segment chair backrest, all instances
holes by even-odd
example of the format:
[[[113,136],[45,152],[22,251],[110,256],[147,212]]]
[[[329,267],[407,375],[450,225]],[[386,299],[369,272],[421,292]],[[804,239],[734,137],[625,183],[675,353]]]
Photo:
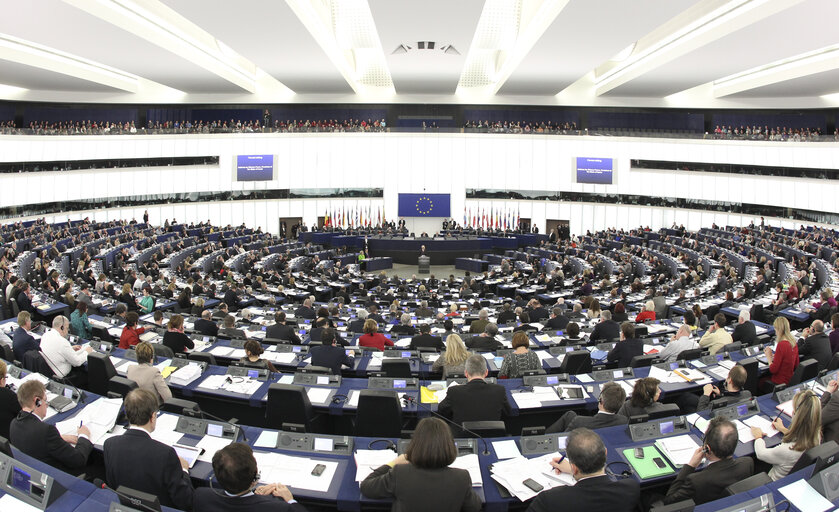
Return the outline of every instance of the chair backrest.
[[[754,397],[758,394],[757,390],[760,374],[758,360],[754,358],[749,358],[741,360],[737,363],[743,366],[747,373],[746,383],[745,381],[744,389],[749,391]]]
[[[11,363],[11,362],[15,361],[14,356],[13,348],[5,344],[0,343],[0,358],[1,358]]]
[[[635,368],[648,367],[652,365],[658,358],[657,354],[641,354],[643,355],[634,356],[630,362],[630,367]]]
[[[167,358],[171,359],[175,357],[174,351],[169,347],[165,345],[158,343],[152,343],[151,345],[153,348],[155,357],[160,357]]]
[[[766,320],[763,307],[761,304],[756,304],[751,307],[750,316],[753,321],[757,321],[761,322],[766,323]]]
[[[117,372],[108,355],[93,351],[95,352],[88,354],[87,364],[88,368],[88,389],[92,392],[103,396],[107,394],[109,382],[112,377],[117,376]]]
[[[312,365],[308,365],[297,370],[303,373],[309,373],[318,374],[331,375],[332,371],[330,368],[322,366]]]
[[[787,386],[793,386],[814,378],[818,375],[818,362],[814,359],[808,359],[800,362],[798,367],[795,370]]]
[[[410,378],[412,375],[409,361],[399,359],[401,360],[382,360],[382,370],[386,377],[405,378]]]
[[[677,359],[680,360],[690,361],[696,359],[700,357],[702,353],[702,348],[692,349],[684,350],[678,354]]]
[[[499,420],[497,421],[465,421],[462,423],[463,431],[463,435],[467,437],[474,437],[473,432],[479,436],[484,437],[503,437],[507,436],[506,426],[504,421]]]
[[[356,418],[355,435],[366,437],[400,437],[402,428],[402,411],[397,392],[392,390],[365,389],[360,391]]]
[[[839,452],[839,445],[834,441],[827,441],[804,452],[790,471],[790,474],[800,470],[815,463],[818,459],[835,455]],[[817,466],[816,471],[820,470]]]
[[[725,488],[726,492],[731,496],[749,491],[758,487],[771,483],[772,481],[766,472],[762,472],[754,475],[743,480],[734,483]]]
[[[138,386],[136,382],[127,378],[118,375],[113,377],[109,380],[108,387],[109,393],[114,393],[119,395],[124,398],[132,389],[136,389]]]
[[[834,370],[839,369],[839,352],[835,353],[834,353],[826,368],[827,371],[829,372]]]
[[[657,419],[680,415],[681,411],[677,404],[663,404],[654,411],[648,412],[648,416],[649,420]]]
[[[161,412],[167,412],[180,415],[193,416],[200,416],[200,408],[196,402],[177,398],[171,398],[166,400],[165,400],[161,408]]]
[[[313,414],[312,406],[304,387],[299,385],[274,383],[269,386],[267,398],[267,419],[269,428],[282,428],[283,423],[303,425],[308,432]]]
[[[215,365],[217,364],[215,356],[213,354],[202,352],[190,352],[187,357],[190,360],[200,361],[205,362],[211,365]]]
[[[591,373],[592,369],[591,354],[588,350],[580,350],[566,353],[560,368],[560,373],[567,373],[573,375]]]
[[[9,303],[11,306],[12,314],[13,318],[16,318],[20,312],[20,310],[16,300],[15,299],[11,299],[10,298]]]
[[[742,342],[733,342],[728,344],[727,344],[722,347],[722,350],[726,352],[732,352],[740,350],[743,346]]]

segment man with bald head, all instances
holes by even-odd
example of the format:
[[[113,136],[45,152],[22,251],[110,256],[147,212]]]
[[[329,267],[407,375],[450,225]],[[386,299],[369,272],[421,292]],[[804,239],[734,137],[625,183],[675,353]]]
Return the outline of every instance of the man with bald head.
[[[809,328],[805,328],[803,332],[804,338],[798,341],[798,348],[799,358],[801,361],[812,358],[818,362],[818,370],[821,371],[825,369],[829,363],[832,357],[832,353],[828,336],[824,331],[824,322],[820,320],[814,320]]]

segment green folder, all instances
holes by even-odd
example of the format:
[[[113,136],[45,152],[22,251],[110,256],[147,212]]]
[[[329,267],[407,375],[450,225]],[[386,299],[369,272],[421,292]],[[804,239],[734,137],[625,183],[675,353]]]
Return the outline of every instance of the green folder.
[[[675,469],[671,466],[667,460],[654,445],[644,446],[644,458],[639,459],[635,457],[634,448],[631,448],[623,450],[623,456],[632,467],[641,480],[669,475],[675,473]],[[660,468],[652,459],[659,457],[665,464],[665,468]]]

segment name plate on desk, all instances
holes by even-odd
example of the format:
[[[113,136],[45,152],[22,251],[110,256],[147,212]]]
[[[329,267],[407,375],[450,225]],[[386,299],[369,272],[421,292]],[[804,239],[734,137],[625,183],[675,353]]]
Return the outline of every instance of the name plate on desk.
[[[563,355],[567,353],[575,350],[577,348],[574,346],[553,346],[548,348],[549,353],[554,356]]]
[[[278,353],[286,353],[290,352],[299,353],[309,353],[309,347],[307,346],[296,345],[286,344],[276,344],[274,350]]]
[[[620,368],[618,369],[600,370],[592,372],[592,378],[596,381],[610,381],[622,379],[632,378],[635,376],[633,368]]]
[[[727,353],[719,353],[714,355],[708,355],[700,357],[698,360],[706,365],[712,365],[717,364],[726,359]]]
[[[3,454],[0,454],[0,490],[40,510],[44,510],[66,491],[64,487],[57,483],[52,477]]]
[[[180,416],[176,425],[175,431],[183,434],[187,434],[202,437],[206,435],[234,440],[238,439],[240,428],[236,425],[229,423],[209,420],[198,418],[193,418]]]
[[[21,368],[19,368],[13,365],[11,365],[7,367],[7,374],[12,377],[15,378],[20,378],[22,372]]]
[[[383,355],[385,357],[413,358],[419,357],[417,350],[412,350],[390,349],[385,349]]]
[[[775,392],[772,398],[780,404],[788,401],[793,399],[796,394],[803,390],[810,389],[807,385],[803,384],[799,384],[792,387],[789,387]]]
[[[712,418],[720,416],[730,420],[748,417],[759,413],[760,409],[755,398],[752,398],[744,401],[716,409],[712,410],[710,414]]]
[[[265,368],[255,368],[246,366],[232,365],[228,367],[226,374],[235,377],[247,377],[261,381],[267,381],[270,371]]]
[[[204,361],[190,360],[186,358],[182,357],[176,357],[171,360],[170,365],[177,368],[181,368],[191,364],[199,366],[201,368],[201,372],[204,373],[208,367],[208,363]]]
[[[216,343],[217,339],[215,336],[211,336],[200,334],[196,334],[194,333],[190,335],[190,338],[196,341],[212,344]]]
[[[457,450],[458,456],[474,454],[478,453],[478,439],[454,439]],[[411,439],[400,439],[397,444],[397,453],[402,454],[406,453]]]
[[[414,390],[419,389],[419,378],[402,378],[380,377],[370,377],[368,380],[368,389],[409,389]]]
[[[111,353],[113,349],[113,343],[108,342],[104,341],[94,340],[90,340],[90,346],[95,350],[100,351],[107,354]],[[136,361],[136,354],[135,359]]]
[[[630,433],[632,440],[636,442],[685,434],[690,433],[690,426],[684,415],[679,417],[659,420],[653,420],[643,423],[633,424],[629,425]]]
[[[337,375],[329,375],[313,373],[303,373],[299,372],[294,374],[294,379],[292,383],[302,385],[313,385],[333,387],[339,387],[341,384],[341,376]]]
[[[522,455],[537,455],[557,452],[565,450],[567,439],[567,434],[553,433],[555,434],[548,434],[532,436],[522,436],[519,440]]]
[[[569,382],[569,377],[567,373],[560,373],[562,374],[540,375],[531,375],[522,377],[524,386],[553,386],[562,382],[565,383]]]
[[[277,439],[277,443],[276,448],[284,450],[307,452],[321,452],[342,455],[351,455],[353,452],[353,438],[346,436],[341,436],[321,434],[286,432],[279,432]]]

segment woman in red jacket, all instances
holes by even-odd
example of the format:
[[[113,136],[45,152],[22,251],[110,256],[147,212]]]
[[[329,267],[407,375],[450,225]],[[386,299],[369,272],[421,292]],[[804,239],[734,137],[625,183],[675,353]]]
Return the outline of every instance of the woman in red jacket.
[[[776,335],[776,344],[774,352],[769,346],[764,349],[769,366],[770,377],[767,379],[776,384],[788,384],[799,362],[798,348],[795,340],[791,334],[788,319],[778,316],[773,323]]]
[[[656,320],[655,307],[653,301],[646,301],[643,311],[638,314],[635,319],[635,323],[642,323],[648,320]]]
[[[378,332],[378,325],[376,321],[368,318],[365,322],[363,327],[364,333],[358,340],[358,345],[362,347],[374,347],[383,352],[385,346],[392,346],[395,344],[388,338]]]
[[[119,348],[124,349],[130,348],[141,342],[139,336],[145,332],[145,329],[141,327],[137,327],[139,316],[136,311],[131,311],[126,314],[126,324],[123,328],[122,333],[120,337]]]

